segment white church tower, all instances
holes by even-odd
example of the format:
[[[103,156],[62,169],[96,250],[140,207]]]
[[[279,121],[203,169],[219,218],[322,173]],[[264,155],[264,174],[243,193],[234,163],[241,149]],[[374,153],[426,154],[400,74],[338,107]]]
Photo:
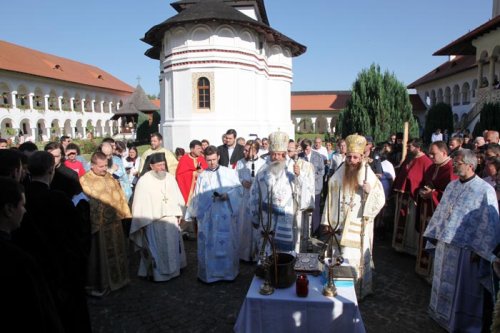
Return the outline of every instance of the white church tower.
[[[494,18],[499,15],[500,15],[500,0],[493,0],[492,17],[493,18]]]
[[[145,54],[149,57],[160,61],[161,128],[166,148],[187,147],[192,139],[208,139],[212,145],[221,145],[221,135],[233,127],[240,136],[250,139],[250,134],[256,134],[261,138],[278,129],[288,133],[293,138],[294,128],[291,118],[292,57],[301,55],[306,51],[305,47],[270,27],[263,0],[183,0],[171,4],[178,14],[151,28],[142,40],[152,46]]]

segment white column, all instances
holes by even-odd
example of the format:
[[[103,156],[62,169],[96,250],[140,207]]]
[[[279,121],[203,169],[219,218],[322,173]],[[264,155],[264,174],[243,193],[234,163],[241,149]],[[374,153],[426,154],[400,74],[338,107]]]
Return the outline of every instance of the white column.
[[[28,94],[29,100],[29,106],[30,110],[33,110],[34,100],[34,93],[30,93]]]
[[[117,112],[119,110],[121,106],[120,103],[121,102],[118,102],[116,108],[117,106]]]
[[[91,110],[93,114],[95,111],[95,100],[92,100],[91,103]]]
[[[100,104],[100,112],[104,112],[104,101],[101,101]]]
[[[113,102],[109,102],[109,113],[112,113],[112,108]]]
[[[11,94],[11,108],[13,109],[17,108],[17,102],[16,97],[17,95],[17,91],[12,91]]]
[[[327,132],[330,133],[332,132],[331,121],[333,117],[326,117],[327,121]]]
[[[295,130],[297,131],[300,127],[300,125],[301,117],[295,117],[296,121],[296,123]]]
[[[49,97],[51,96],[47,95],[44,95],[44,101],[45,111],[48,111],[49,109]]]
[[[32,127],[31,130],[31,137],[33,142],[37,142],[40,141],[38,137],[38,128],[36,127]]]
[[[81,111],[84,112],[85,112],[85,104],[84,104],[86,100],[87,99],[83,98],[81,100]]]
[[[70,100],[70,109],[71,111],[75,111],[74,108],[74,102],[75,98],[73,97],[71,97]]]
[[[478,88],[481,88],[482,86],[483,68],[483,60],[479,60],[478,63]]]
[[[497,58],[496,56],[492,55],[491,57],[490,55],[489,68],[489,90],[493,90],[493,86],[495,74],[495,65]]]
[[[317,132],[316,131],[316,121],[317,117],[311,117],[312,125],[313,133]]]
[[[51,134],[51,129],[50,127],[46,127],[45,129],[45,133],[47,137],[48,140],[50,141],[52,133]]]
[[[61,111],[62,111],[62,102],[63,96],[59,96],[58,99],[58,110]]]
[[[70,122],[71,134],[71,138],[76,138],[75,125],[75,124]]]

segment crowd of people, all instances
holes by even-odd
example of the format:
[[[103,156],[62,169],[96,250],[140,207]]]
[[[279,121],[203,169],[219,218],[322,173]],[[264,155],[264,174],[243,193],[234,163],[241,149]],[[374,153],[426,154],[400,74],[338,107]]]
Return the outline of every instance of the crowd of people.
[[[392,247],[416,258],[415,271],[432,285],[429,313],[445,330],[478,332],[491,324],[500,271],[500,224],[498,212],[500,193],[500,148],[498,131],[488,131],[473,140],[467,132],[455,132],[448,139],[439,129],[433,134],[430,146],[426,147],[420,139],[410,139],[404,148],[402,133],[391,135],[386,142],[376,145],[371,137],[354,134],[324,143],[321,138],[293,140],[284,132],[272,132],[266,138],[249,140],[238,136],[233,128],[222,135],[222,144],[217,147],[204,140],[191,140],[187,154],[181,146],[173,152],[165,149],[161,133],[151,134],[149,149],[140,155],[136,147],[106,137],[88,161],[80,154],[80,147],[64,135],[59,141],[46,144],[42,152],[31,141],[9,149],[6,141],[0,138],[0,253],[4,267],[1,274],[3,304],[30,304],[26,307],[9,307],[7,324],[19,321],[22,315],[34,319],[21,324],[46,332],[89,332],[91,328],[86,301],[87,296],[101,297],[128,284],[129,241],[141,256],[137,275],[156,281],[167,281],[178,276],[186,265],[184,240],[197,240],[198,279],[205,283],[237,279],[240,261],[258,262],[273,250],[295,254],[310,251],[310,238],[338,237],[339,241],[331,256],[341,254],[352,270],[358,300],[372,293],[373,247],[375,237],[383,238],[392,231]],[[269,243],[261,236],[271,230]]]

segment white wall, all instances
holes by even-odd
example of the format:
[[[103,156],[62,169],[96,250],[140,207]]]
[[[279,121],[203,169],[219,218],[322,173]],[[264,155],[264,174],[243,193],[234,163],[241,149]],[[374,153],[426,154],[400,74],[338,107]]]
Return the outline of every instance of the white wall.
[[[419,95],[424,103],[427,103],[426,98],[426,92],[431,96],[431,91],[435,90],[436,97],[440,88],[443,92],[443,102],[446,88],[449,87],[451,92],[451,102],[452,112],[457,115],[460,121],[463,114],[471,111],[475,104],[477,93],[473,96],[472,91],[473,87],[473,83],[477,78],[477,67],[475,67],[466,71],[421,85],[416,87],[417,94]],[[462,88],[465,82],[469,83],[470,91],[469,96],[470,104],[462,104]],[[453,105],[453,88],[457,83],[460,88],[460,96],[458,105]],[[421,119],[423,125],[425,125],[425,118]],[[432,106],[427,104],[427,107]]]
[[[20,87],[24,87],[26,94],[41,94],[42,109],[30,108],[28,97],[24,108],[17,102],[15,108],[10,97],[9,102],[9,107],[0,107],[0,124],[2,137],[9,137],[6,132],[5,124],[9,123],[15,129],[22,128],[21,123],[26,122],[30,129],[25,137],[33,141],[38,141],[38,130],[33,131],[32,129],[38,128],[37,124],[42,123],[42,131],[45,136],[50,137],[50,126],[56,120],[61,131],[58,135],[64,134],[75,137],[74,127],[81,127],[78,131],[83,136],[88,120],[96,129],[97,134],[104,135],[110,135],[112,121],[108,121],[112,116],[116,106],[120,101],[124,102],[131,93],[120,92],[55,80],[6,71],[0,71],[0,95],[7,87],[12,91],[18,91]],[[78,96],[82,99],[90,99],[88,106],[88,111],[92,108],[92,100],[94,100],[94,112],[93,112],[61,111],[57,104],[56,110],[47,109],[44,96],[49,95],[52,90],[57,98],[64,95],[70,98]],[[101,112],[101,101],[104,101],[104,110]],[[109,111],[110,101],[112,105],[112,112]],[[69,125],[65,130],[65,124]]]
[[[291,118],[290,103],[292,75],[292,62],[289,50],[283,49],[279,46],[263,44],[263,48],[259,50],[260,37],[254,32],[244,28],[213,24],[211,25],[189,25],[166,32],[164,40],[163,51],[161,66],[166,78],[162,80],[161,99],[168,102],[162,102],[162,116],[164,141],[167,148],[172,149],[179,147],[187,148],[192,139],[207,139],[215,145],[221,145],[221,136],[228,128],[235,128],[239,136],[250,139],[249,134],[254,133],[264,138],[270,133],[279,129],[287,132],[293,138],[294,128]],[[193,79],[200,73],[206,73],[212,77],[211,86],[213,93],[210,110],[199,110],[196,106],[197,91]]]

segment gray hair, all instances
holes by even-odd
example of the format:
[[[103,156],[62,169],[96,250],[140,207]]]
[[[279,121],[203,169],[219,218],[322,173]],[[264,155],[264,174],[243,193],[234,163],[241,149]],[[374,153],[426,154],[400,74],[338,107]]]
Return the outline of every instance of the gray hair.
[[[468,149],[461,149],[457,151],[456,156],[457,157],[461,156],[462,158],[462,162],[473,167],[473,170],[475,170],[477,166],[477,157],[475,153],[472,150]]]

